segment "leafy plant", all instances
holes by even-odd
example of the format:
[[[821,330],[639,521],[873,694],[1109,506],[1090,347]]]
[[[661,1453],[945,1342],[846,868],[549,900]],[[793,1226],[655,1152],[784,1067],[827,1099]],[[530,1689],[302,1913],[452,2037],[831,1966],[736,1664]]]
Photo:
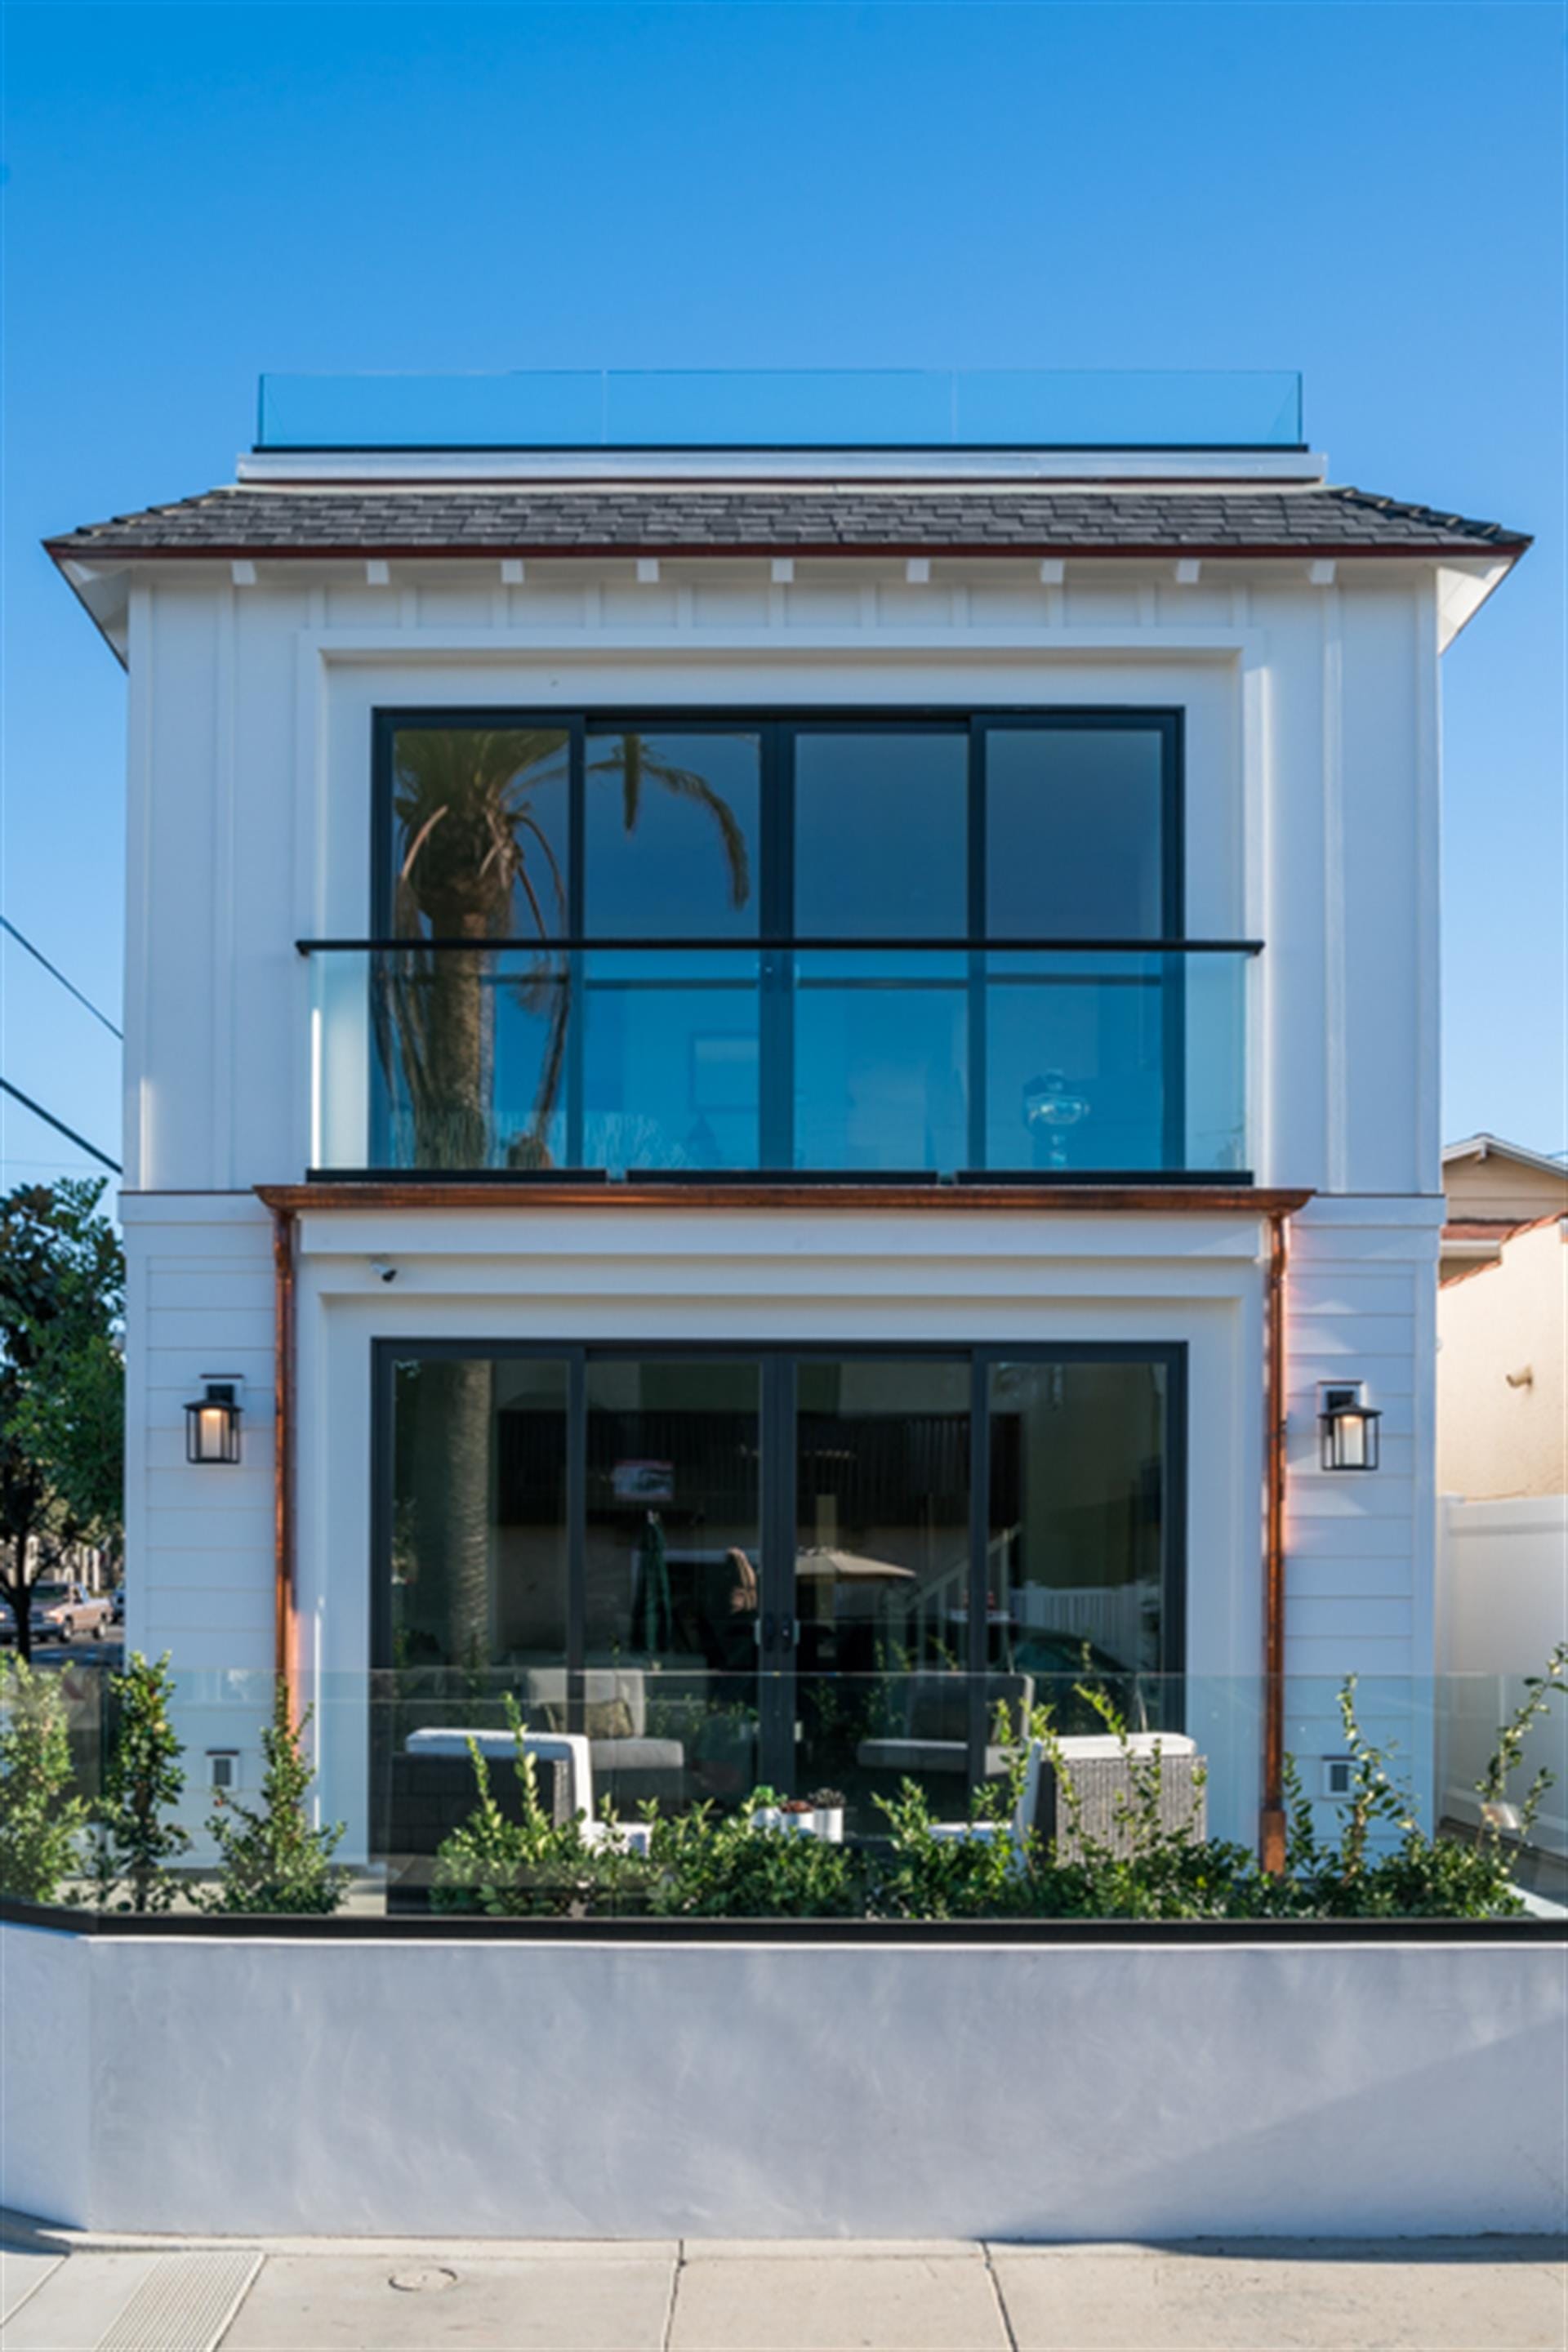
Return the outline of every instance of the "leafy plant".
[[[864,1907],[861,1860],[854,1849],[788,1828],[763,1826],[753,1816],[780,1808],[784,1801],[773,1790],[763,1787],[736,1812],[721,1816],[706,1802],[682,1815],[661,1818],[649,1807],[650,1908],[659,1916],[705,1917],[857,1916]]]
[[[504,1703],[515,1748],[513,1766],[519,1790],[521,1819],[505,1814],[494,1795],[488,1762],[474,1740],[468,1742],[479,1791],[475,1812],[438,1847],[431,1898],[434,1910],[516,1916],[581,1916],[611,1911],[640,1895],[647,1882],[647,1864],[612,1836],[592,1844],[584,1839],[581,1816],[557,1823],[540,1802],[535,1759],[525,1744],[523,1721],[515,1699],[509,1694]],[[613,1833],[617,1824],[607,1806],[605,1822]]]
[[[154,1664],[134,1653],[125,1670],[109,1679],[116,1726],[98,1804],[93,1810],[92,1877],[99,1907],[141,1914],[172,1909],[180,1888],[171,1866],[191,1847],[185,1829],[165,1814],[177,1804],[185,1786],[180,1743],[168,1716],[173,1685],[167,1653]]]
[[[36,1674],[23,1659],[0,1658],[0,1894],[41,1905],[52,1902],[76,1865],[78,1843],[88,1814],[84,1800],[75,1792],[66,1710],[57,1675]]]
[[[278,1678],[272,1723],[261,1735],[265,1764],[259,1808],[251,1808],[221,1795],[207,1827],[219,1851],[220,1877],[200,1898],[200,1907],[213,1914],[330,1914],[340,1906],[353,1873],[331,1860],[344,1833],[344,1823],[313,1828],[307,1816],[306,1797],[314,1774],[301,1745],[310,1712],[294,1723],[286,1682]]]
[[[1481,1814],[1480,1832],[1473,1842],[1435,1837],[1418,1828],[1409,1795],[1394,1781],[1387,1769],[1390,1751],[1365,1738],[1356,1714],[1354,1676],[1340,1693],[1341,1714],[1352,1766],[1351,1790],[1341,1812],[1337,1842],[1321,1838],[1292,1759],[1287,1759],[1286,1780],[1289,1820],[1286,1876],[1278,1907],[1313,1916],[1482,1917],[1515,1916],[1524,1908],[1511,1883],[1508,1834],[1524,1839],[1555,1776],[1545,1767],[1539,1770],[1521,1805],[1515,1809],[1507,1793],[1531,1728],[1568,1688],[1568,1643],[1557,1645],[1542,1675],[1527,1677],[1524,1698],[1498,1733],[1498,1744],[1477,1787]],[[1379,1829],[1397,1841],[1379,1847]]]
[[[121,1538],[123,1445],[123,1370],[120,1340],[124,1280],[124,1255],[110,1222],[98,1213],[102,1181],[62,1180],[52,1185],[22,1185],[0,1200],[0,1594],[10,1606],[18,1654],[25,1662],[31,1654],[30,1586],[79,1542],[117,1549]]]

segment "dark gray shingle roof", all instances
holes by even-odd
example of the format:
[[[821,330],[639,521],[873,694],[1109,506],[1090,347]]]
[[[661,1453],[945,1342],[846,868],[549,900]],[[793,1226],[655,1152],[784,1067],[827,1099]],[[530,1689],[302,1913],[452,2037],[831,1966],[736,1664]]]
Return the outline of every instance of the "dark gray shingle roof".
[[[1000,554],[1514,554],[1530,543],[1525,533],[1340,486],[1138,488],[909,486],[552,486],[504,484],[451,487],[239,485],[81,528],[45,542],[55,557],[514,554],[948,551]]]

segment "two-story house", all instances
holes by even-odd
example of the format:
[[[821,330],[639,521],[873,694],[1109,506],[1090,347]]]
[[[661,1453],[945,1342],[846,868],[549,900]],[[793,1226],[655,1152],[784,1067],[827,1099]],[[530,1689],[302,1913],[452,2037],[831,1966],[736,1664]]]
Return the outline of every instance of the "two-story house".
[[[1293,381],[1160,386],[994,379],[521,378],[449,385],[273,383],[235,483],[62,535],[49,550],[131,675],[124,1223],[129,1252],[129,1643],[173,1653],[195,1745],[245,1784],[274,1666],[315,1709],[322,1802],[361,1855],[397,1846],[395,1764],[408,1721],[497,1720],[503,1690],[536,1722],[586,1730],[606,1790],[672,1801],[833,1782],[861,1825],[906,1769],[954,1806],[994,1762],[994,1702],[1057,1701],[1085,1677],[1135,1720],[1186,1727],[1211,1762],[1210,1825],[1278,1851],[1283,1749],[1318,1791],[1347,1672],[1418,1726],[1432,1669],[1435,1286],[1443,1206],[1438,1118],[1439,656],[1528,544],[1516,531],[1335,484],[1301,441]]]

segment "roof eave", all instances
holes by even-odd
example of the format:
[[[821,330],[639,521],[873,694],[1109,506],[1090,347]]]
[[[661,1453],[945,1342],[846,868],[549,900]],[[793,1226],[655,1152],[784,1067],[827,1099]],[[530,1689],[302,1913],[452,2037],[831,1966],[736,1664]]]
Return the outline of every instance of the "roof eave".
[[[516,539],[458,542],[380,541],[368,538],[328,544],[277,543],[250,537],[198,545],[58,539],[43,541],[44,551],[65,570],[74,563],[259,560],[296,562],[494,560],[502,557],[606,562],[657,557],[670,561],[759,560],[778,554],[807,559],[900,559],[916,552],[946,559],[995,561],[1054,558],[1079,561],[1393,561],[1493,564],[1499,580],[1533,544],[1530,537],[1467,544],[1449,541],[1366,542],[1340,541],[1247,543],[1180,541],[1141,542],[1041,539],[1013,541],[955,541],[916,536],[883,541],[805,541],[783,538],[699,543],[657,539],[604,541]]]

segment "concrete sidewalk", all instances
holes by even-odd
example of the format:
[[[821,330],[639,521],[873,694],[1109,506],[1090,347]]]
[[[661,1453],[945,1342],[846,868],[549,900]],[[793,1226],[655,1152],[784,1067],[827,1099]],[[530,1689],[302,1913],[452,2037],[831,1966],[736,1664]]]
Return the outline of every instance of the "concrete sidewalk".
[[[1559,2240],[1194,2242],[1180,2245],[1040,2247],[963,2242],[583,2242],[295,2241],[256,2242],[97,2240],[17,2223],[0,2232],[0,2352],[1564,2352],[1568,2345],[1568,2251]]]

